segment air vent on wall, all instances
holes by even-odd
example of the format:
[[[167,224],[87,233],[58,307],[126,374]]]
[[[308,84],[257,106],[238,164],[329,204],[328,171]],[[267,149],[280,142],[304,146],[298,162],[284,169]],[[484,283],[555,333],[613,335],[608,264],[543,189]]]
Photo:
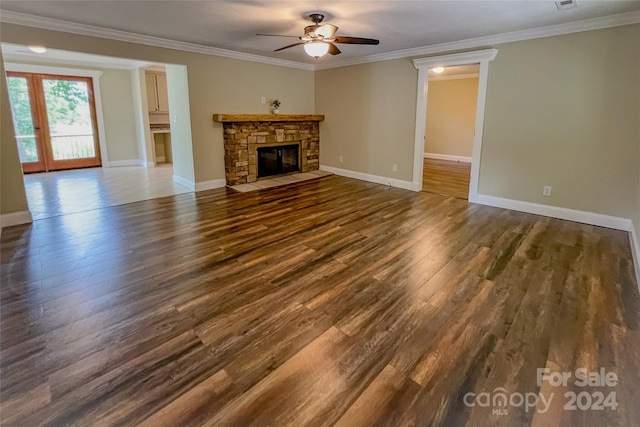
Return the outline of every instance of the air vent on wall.
[[[558,9],[559,10],[561,10],[573,8],[577,7],[577,1],[575,0],[561,0],[555,2]]]

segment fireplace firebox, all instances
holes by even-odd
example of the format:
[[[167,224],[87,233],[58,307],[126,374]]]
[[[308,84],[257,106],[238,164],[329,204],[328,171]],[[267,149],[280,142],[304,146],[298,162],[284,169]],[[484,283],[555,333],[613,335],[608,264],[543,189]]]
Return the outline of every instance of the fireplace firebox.
[[[295,144],[293,145],[282,145],[266,147],[261,147],[257,148],[257,174],[258,178],[289,173],[295,172],[299,172],[299,145]]]

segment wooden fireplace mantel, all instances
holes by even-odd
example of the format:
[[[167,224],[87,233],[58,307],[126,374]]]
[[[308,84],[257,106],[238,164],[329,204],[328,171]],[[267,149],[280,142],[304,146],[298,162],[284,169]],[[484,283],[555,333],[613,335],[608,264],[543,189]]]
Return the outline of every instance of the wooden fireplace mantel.
[[[324,115],[299,115],[277,114],[213,114],[213,121],[224,123],[235,122],[282,122],[305,121],[324,121]]]

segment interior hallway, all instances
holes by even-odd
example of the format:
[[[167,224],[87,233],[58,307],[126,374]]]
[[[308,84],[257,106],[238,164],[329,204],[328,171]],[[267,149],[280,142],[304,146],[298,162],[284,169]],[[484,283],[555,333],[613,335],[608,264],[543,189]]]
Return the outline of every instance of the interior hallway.
[[[191,192],[189,188],[173,182],[173,165],[167,164],[152,168],[146,168],[138,166],[105,168],[92,168],[32,174],[25,175],[25,185],[29,207],[34,220],[53,217],[65,214],[81,212],[111,206]]]

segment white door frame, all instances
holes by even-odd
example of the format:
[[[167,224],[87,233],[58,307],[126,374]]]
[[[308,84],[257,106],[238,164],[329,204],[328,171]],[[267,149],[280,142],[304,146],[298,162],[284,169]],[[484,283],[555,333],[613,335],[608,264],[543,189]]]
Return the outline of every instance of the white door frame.
[[[412,60],[418,72],[418,85],[416,111],[416,119],[413,174],[413,188],[422,191],[422,180],[424,161],[424,149],[426,124],[428,80],[428,69],[438,66],[450,66],[474,64],[480,64],[474,138],[473,145],[468,202],[476,202],[478,197],[478,191],[481,149],[482,142],[489,61],[493,60],[498,55],[498,49],[487,49],[477,51],[455,54],[444,55]]]

